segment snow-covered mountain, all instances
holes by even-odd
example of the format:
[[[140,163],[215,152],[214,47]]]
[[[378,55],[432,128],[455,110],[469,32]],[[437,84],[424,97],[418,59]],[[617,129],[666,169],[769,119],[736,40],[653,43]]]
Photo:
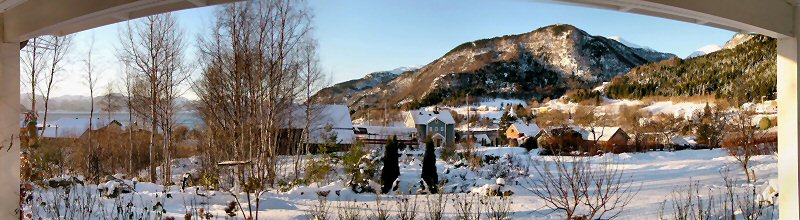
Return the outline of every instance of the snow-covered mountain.
[[[718,45],[714,44],[710,44],[699,48],[694,52],[687,56],[686,59],[692,58],[705,55],[710,53],[715,52],[722,49],[722,47]]]
[[[89,96],[77,95],[66,95],[62,96],[51,96],[48,105],[48,111],[59,112],[89,112],[92,102]],[[31,108],[31,93],[23,93],[19,95],[23,111],[29,111]],[[179,110],[188,110],[192,102],[192,101],[183,97],[177,97],[175,100],[175,104]],[[112,102],[119,104],[121,106],[125,106],[128,97],[123,94],[117,93],[111,93]],[[99,112],[105,102],[105,96],[95,96],[94,101],[95,106],[95,111]],[[44,111],[44,96],[40,95],[36,95],[36,107],[37,111]],[[118,111],[127,111],[126,107],[121,107]]]
[[[652,48],[648,47],[641,46],[639,45],[628,41],[619,36],[611,36],[606,38],[613,40],[614,40],[622,44],[631,48],[638,48],[650,50],[654,50]]]
[[[346,87],[355,89],[343,89],[341,83],[326,89],[318,97],[338,97],[335,102],[349,105],[355,109],[365,105],[370,106],[376,103],[386,101],[408,107],[436,104],[456,100],[468,93],[474,96],[494,96],[512,98],[532,98],[559,97],[568,89],[589,87],[627,72],[633,67],[674,57],[674,55],[641,48],[633,48],[617,41],[605,37],[592,35],[571,25],[560,24],[543,27],[527,33],[515,35],[509,35],[467,42],[456,47],[441,57],[415,71],[406,72],[384,83],[370,84],[371,88],[353,85],[360,80],[345,82]]]
[[[661,60],[670,58],[675,55],[670,54],[661,53],[649,47],[633,43],[619,36],[611,36],[607,38],[618,42],[630,48],[639,54],[639,55],[644,57],[649,60]],[[650,55],[652,57],[646,57]]]
[[[361,78],[338,83],[332,86],[322,89],[315,94],[315,99],[325,102],[334,103],[340,103],[350,99],[354,94],[377,86],[387,82],[396,78],[401,74],[419,69],[419,66],[412,66],[408,67],[400,67],[387,71],[382,71],[370,73]]]
[[[727,41],[725,45],[722,47],[725,49],[731,49],[751,39],[755,36],[757,36],[758,35],[742,33],[736,33],[731,40]]]
[[[414,71],[422,67],[418,65],[414,66],[404,67],[399,67],[389,71],[387,71],[395,75],[397,75],[401,74],[405,72],[412,71]]]

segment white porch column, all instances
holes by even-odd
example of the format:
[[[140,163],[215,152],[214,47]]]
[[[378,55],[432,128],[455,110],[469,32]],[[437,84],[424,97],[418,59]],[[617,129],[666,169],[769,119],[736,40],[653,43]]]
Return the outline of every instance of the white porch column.
[[[20,80],[20,68],[19,64],[20,60],[19,43],[0,43],[0,219],[16,219],[20,218],[16,212],[19,208],[20,161],[20,152],[18,135],[19,131],[19,122],[21,109],[19,96]]]
[[[778,55],[777,59],[778,97],[778,147],[779,195],[780,213],[781,219],[791,219],[800,216],[800,208],[799,193],[798,159],[800,155],[798,151],[798,146],[800,146],[800,119],[798,116],[798,86],[797,82],[798,74],[797,62],[800,49],[800,37],[793,37],[778,38],[777,51]],[[795,6],[794,23],[795,35],[800,29],[800,16],[797,5]]]

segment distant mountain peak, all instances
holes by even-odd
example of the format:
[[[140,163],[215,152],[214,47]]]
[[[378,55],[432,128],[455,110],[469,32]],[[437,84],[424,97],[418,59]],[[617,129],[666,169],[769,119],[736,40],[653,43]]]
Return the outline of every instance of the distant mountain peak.
[[[695,51],[686,57],[686,59],[692,58],[708,54],[715,52],[722,49],[722,47],[716,44],[710,44],[699,48]]]
[[[738,33],[733,36],[731,40],[727,41],[725,45],[722,47],[725,49],[731,49],[751,39],[755,36],[758,36],[754,34],[744,33]]]
[[[617,41],[618,42],[622,44],[631,48],[639,48],[644,49],[651,50],[655,51],[652,48],[644,46],[641,46],[637,44],[631,42],[619,36],[608,36],[610,37],[606,37],[606,38]]]
[[[414,71],[422,67],[418,65],[413,65],[415,66],[399,67],[394,69],[386,72],[389,72],[395,75],[397,75],[410,71]]]

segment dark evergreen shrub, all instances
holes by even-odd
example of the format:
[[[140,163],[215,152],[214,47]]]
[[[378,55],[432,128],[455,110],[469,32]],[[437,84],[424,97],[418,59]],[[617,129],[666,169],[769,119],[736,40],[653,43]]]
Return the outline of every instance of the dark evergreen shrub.
[[[421,177],[428,187],[428,190],[432,193],[437,193],[438,177],[436,166],[436,160],[435,149],[432,138],[428,137],[425,142],[425,150],[422,163],[422,170]]]
[[[388,193],[391,189],[393,184],[400,174],[399,163],[399,155],[398,151],[401,147],[397,141],[395,136],[389,139],[385,147],[385,153],[383,159],[383,168],[381,172],[382,193]]]

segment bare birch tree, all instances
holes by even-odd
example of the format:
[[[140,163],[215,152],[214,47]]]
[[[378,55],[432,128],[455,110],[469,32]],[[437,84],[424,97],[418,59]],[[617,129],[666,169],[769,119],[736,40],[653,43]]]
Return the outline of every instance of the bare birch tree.
[[[94,114],[94,93],[98,78],[98,73],[97,73],[92,59],[92,55],[94,42],[94,35],[92,37],[89,48],[83,61],[85,74],[85,82],[84,82],[88,89],[90,100],[90,106],[88,130],[88,151],[89,153],[87,161],[87,168],[94,182],[99,182],[99,158],[95,149],[93,138],[93,134],[94,126],[93,122]]]
[[[299,178],[300,170],[302,163],[302,154],[310,154],[311,133],[312,129],[312,122],[317,120],[320,114],[318,100],[313,100],[313,95],[324,86],[324,77],[318,65],[318,59],[316,56],[316,41],[312,38],[308,37],[303,44],[303,49],[300,51],[301,55],[301,61],[304,65],[300,75],[303,86],[300,92],[303,96],[298,98],[303,103],[302,107],[304,124],[301,140],[295,152],[296,156],[294,167],[295,180]]]
[[[646,132],[645,119],[649,118],[649,112],[642,110],[640,106],[622,106],[619,111],[618,120],[620,124],[631,137],[633,140],[633,145],[637,152],[643,151],[642,146],[643,145],[644,133]]]
[[[100,105],[101,110],[107,114],[107,118],[108,122],[111,122],[113,113],[119,111],[122,106],[120,104],[118,99],[114,95],[114,82],[108,82],[104,88],[104,92],[100,101]]]
[[[62,70],[63,66],[63,62],[68,54],[72,45],[73,35],[67,35],[65,36],[50,36],[42,39],[45,41],[47,49],[51,52],[47,53],[50,57],[49,75],[45,77],[45,84],[40,92],[44,95],[44,108],[42,124],[43,124],[40,136],[43,136],[45,131],[47,128],[47,119],[49,107],[49,103],[51,92],[54,87],[54,84],[57,80],[56,73]]]
[[[606,116],[599,113],[595,111],[596,107],[592,106],[580,106],[576,111],[574,115],[574,122],[579,125],[583,126],[588,134],[587,140],[590,141],[589,146],[591,146],[591,149],[582,149],[581,152],[586,152],[592,155],[597,154],[596,150],[598,149],[598,143],[601,138],[605,136],[614,135],[606,133],[611,131],[608,131],[601,127],[608,124],[608,119]]]
[[[30,111],[36,113],[36,93],[47,67],[47,51],[43,37],[36,37],[29,39],[27,45],[22,50],[23,55],[21,60],[22,62],[21,68],[23,73],[24,84],[29,90],[31,94],[29,98],[31,103],[31,107]]]
[[[121,42],[122,46],[118,55],[120,60],[130,64],[133,70],[142,81],[141,89],[132,91],[140,91],[139,95],[144,101],[140,107],[147,108],[149,112],[142,114],[142,119],[148,119],[150,123],[149,160],[150,160],[149,177],[151,181],[157,182],[158,178],[156,174],[156,157],[155,147],[159,130],[163,128],[162,118],[166,94],[165,89],[171,83],[172,78],[180,65],[183,48],[182,34],[175,19],[170,13],[146,17],[130,24],[123,31]],[[165,161],[165,171],[169,169],[169,164]],[[169,151],[169,145],[165,145],[165,152]],[[139,112],[146,112],[140,109]],[[170,181],[165,179],[165,183]]]
[[[125,106],[127,110],[128,114],[128,136],[129,152],[128,171],[131,175],[135,172],[133,167],[134,153],[134,145],[133,141],[134,125],[135,123],[133,119],[132,95],[135,78],[135,76],[129,63],[123,61],[124,67],[124,72],[123,77],[125,97]]]
[[[216,15],[217,19],[209,34],[200,40],[201,59],[201,77],[194,85],[195,92],[200,99],[198,109],[205,123],[213,148],[206,161],[211,164],[228,160],[248,162],[245,169],[240,169],[236,175],[240,182],[248,183],[243,189],[248,197],[252,195],[259,196],[269,186],[273,185],[281,172],[278,154],[297,153],[298,142],[290,142],[293,112],[297,107],[298,96],[304,92],[303,72],[309,69],[307,56],[302,55],[310,38],[310,17],[303,1],[280,0],[263,2],[245,2],[226,5]],[[248,208],[258,207],[258,199],[255,205],[249,203]]]

